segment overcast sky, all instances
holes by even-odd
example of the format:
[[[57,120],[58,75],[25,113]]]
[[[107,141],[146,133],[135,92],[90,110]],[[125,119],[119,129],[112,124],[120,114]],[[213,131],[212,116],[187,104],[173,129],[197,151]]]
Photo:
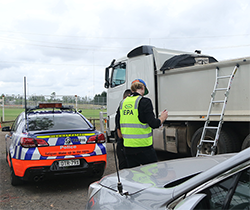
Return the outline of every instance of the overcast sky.
[[[250,0],[90,0],[0,0],[0,94],[18,94],[23,95],[23,85],[24,75],[27,79],[27,95],[49,95],[54,92],[58,95],[75,95],[92,97],[105,91],[104,85],[104,70],[114,58],[119,58],[124,56],[132,49],[141,45],[152,45],[156,47],[194,52],[198,48],[205,54],[213,55],[217,60],[222,60],[250,56]]]

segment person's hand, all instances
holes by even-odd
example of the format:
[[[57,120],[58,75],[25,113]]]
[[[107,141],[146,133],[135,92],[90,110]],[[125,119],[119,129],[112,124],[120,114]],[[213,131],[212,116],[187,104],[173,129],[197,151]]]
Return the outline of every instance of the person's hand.
[[[168,112],[169,111],[165,110],[161,112],[161,116],[159,118],[161,121],[161,125],[168,117]]]
[[[123,137],[120,129],[117,128],[117,134],[120,139],[124,138]]]

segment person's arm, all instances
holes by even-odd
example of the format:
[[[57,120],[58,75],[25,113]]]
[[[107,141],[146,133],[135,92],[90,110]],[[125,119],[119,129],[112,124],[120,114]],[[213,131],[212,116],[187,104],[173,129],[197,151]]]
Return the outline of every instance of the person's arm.
[[[121,107],[118,107],[117,111],[116,112],[115,121],[117,134],[119,138],[123,138],[121,133],[120,126],[120,109],[119,108]]]
[[[138,109],[139,115],[139,120],[143,123],[148,123],[150,127],[154,129],[155,128],[159,128],[163,122],[167,119],[168,115],[168,113],[166,112],[162,113],[160,117],[158,118],[156,118],[154,113],[153,110],[153,106],[151,100],[148,98],[144,98],[144,97],[140,100]]]
[[[115,120],[116,129],[120,129],[120,105],[117,109],[116,113]]]

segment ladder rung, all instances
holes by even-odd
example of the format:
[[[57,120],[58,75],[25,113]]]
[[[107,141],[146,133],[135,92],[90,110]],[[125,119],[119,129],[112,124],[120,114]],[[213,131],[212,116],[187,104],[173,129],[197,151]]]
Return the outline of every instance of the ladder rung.
[[[221,114],[209,114],[209,116],[221,116]]]
[[[224,100],[219,100],[217,101],[212,101],[212,103],[224,103]]]
[[[213,156],[210,154],[206,154],[198,153],[197,156]]]
[[[218,76],[217,79],[230,78],[231,76],[232,75],[228,75],[224,76]]]
[[[218,129],[218,127],[216,127],[206,126],[205,129]]]
[[[210,140],[202,139],[201,142],[212,143],[216,142],[214,141],[216,140]]]
[[[215,91],[218,91],[227,90],[227,88],[219,88],[215,89]]]

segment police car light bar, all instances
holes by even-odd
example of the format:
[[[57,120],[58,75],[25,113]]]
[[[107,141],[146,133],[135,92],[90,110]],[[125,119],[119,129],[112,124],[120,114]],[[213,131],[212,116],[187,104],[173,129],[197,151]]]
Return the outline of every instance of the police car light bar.
[[[62,108],[62,103],[39,103],[38,107],[41,108]]]

